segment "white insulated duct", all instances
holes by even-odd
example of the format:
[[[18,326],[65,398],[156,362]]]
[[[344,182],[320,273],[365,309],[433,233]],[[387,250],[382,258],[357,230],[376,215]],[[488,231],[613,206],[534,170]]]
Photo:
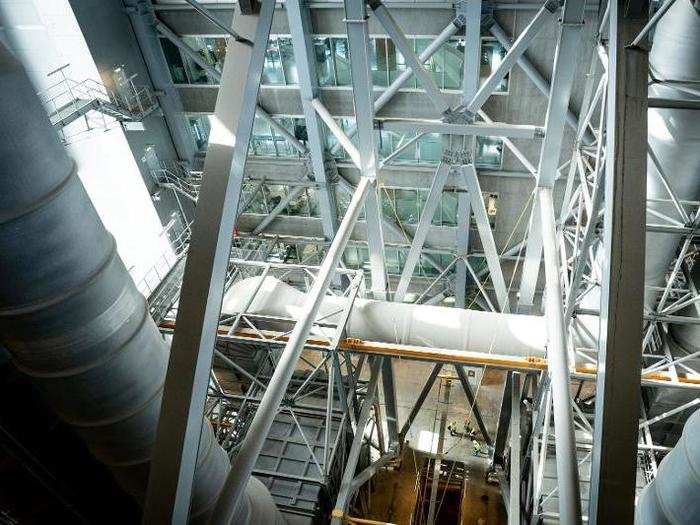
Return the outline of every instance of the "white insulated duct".
[[[543,317],[509,314],[425,305],[400,303],[362,299],[356,299],[346,327],[347,336],[372,341],[518,356],[544,356],[546,340],[546,330]],[[267,276],[248,309],[248,313],[297,319],[307,295],[275,278]],[[253,277],[236,282],[223,297],[222,313],[232,315],[241,311],[259,285],[260,277]],[[323,322],[332,323],[338,321],[348,298],[326,295],[316,319],[323,318]]]

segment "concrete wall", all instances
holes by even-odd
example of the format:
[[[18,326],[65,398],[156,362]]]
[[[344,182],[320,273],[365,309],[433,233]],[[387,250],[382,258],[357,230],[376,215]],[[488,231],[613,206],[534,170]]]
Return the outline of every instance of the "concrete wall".
[[[134,81],[137,85],[146,85],[153,89],[148,70],[144,61],[126,10],[121,0],[69,0],[69,1],[103,83],[108,86],[113,85],[112,71],[115,67],[123,66],[130,75],[136,74]],[[160,160],[167,161],[177,159],[170,132],[161,111],[156,111],[143,121],[144,130],[127,130],[125,134],[130,148],[142,174],[144,182],[151,193],[155,191],[155,184],[143,159],[144,150],[149,145],[154,145]],[[168,222],[171,212],[178,209],[171,191],[162,191],[160,200],[155,203],[160,217],[164,224]],[[192,209],[188,200],[184,199],[183,205],[187,207],[186,211],[192,218]]]

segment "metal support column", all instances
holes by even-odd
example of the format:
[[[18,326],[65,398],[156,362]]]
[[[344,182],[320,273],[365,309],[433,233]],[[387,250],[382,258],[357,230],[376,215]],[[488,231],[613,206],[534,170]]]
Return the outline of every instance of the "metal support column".
[[[420,257],[425,241],[430,231],[434,214],[441,201],[444,186],[449,176],[451,169],[451,165],[444,160],[437,167],[429,192],[422,210],[421,216],[412,241],[394,296],[394,301],[401,302],[404,300],[406,294],[417,263],[419,262]]]
[[[215,112],[225,130],[225,136],[211,142],[205,165],[206,176],[203,181],[197,215],[192,228],[192,236],[185,268],[177,318],[177,330],[174,336],[164,386],[160,418],[154,447],[144,515],[145,523],[186,523],[188,514],[199,440],[224,287],[229,261],[231,241],[239,204],[249,143],[252,131],[255,108],[275,3],[266,2],[259,16],[236,16],[235,23],[241,33],[254,35],[255,44],[230,41],[227,50],[228,60],[224,69],[222,89]]]
[[[190,132],[188,124],[184,115],[184,109],[177,90],[172,81],[164,54],[154,27],[157,20],[150,0],[125,0],[125,6],[128,14],[154,89],[163,94],[158,99],[177,154],[180,160],[191,164],[197,150],[194,138]]]
[[[508,525],[521,525],[521,496],[520,492],[521,482],[521,410],[521,387],[520,374],[513,371],[511,395],[510,434],[510,451],[509,455],[510,475],[509,485],[510,491],[508,500],[509,504],[508,513]],[[569,523],[565,521],[561,523]]]
[[[376,397],[380,370],[385,358],[377,358],[371,365],[371,373],[370,380],[367,387],[367,392],[358,419],[358,426],[350,448],[334,509],[333,508],[331,525],[341,525],[344,521],[345,511],[352,495],[353,480],[355,476],[355,472],[365,434],[365,428],[370,417],[373,403]]]
[[[647,87],[648,61],[646,52],[638,48],[626,46],[645,22],[643,2],[633,2],[632,15],[626,15],[630,2],[610,0],[609,19],[608,76],[605,200],[603,243],[605,256],[603,264],[595,412],[589,510],[589,523],[632,523],[634,514],[640,387],[644,285],[646,186],[646,164],[647,138]]]
[[[334,186],[329,183],[326,173],[324,128],[310,101],[318,96],[318,81],[316,73],[312,42],[312,31],[309,7],[298,0],[290,0],[285,3],[299,81],[299,88],[306,125],[311,166],[314,178],[318,186],[318,200],[324,235],[327,241],[331,241],[337,228],[337,210],[335,201]]]
[[[243,494],[247,483],[259,454],[294,373],[298,360],[335,271],[355,225],[366,197],[374,188],[374,182],[364,176],[360,181],[336,234],[317,273],[314,283],[299,314],[299,317],[280,357],[258,409],[232,463],[232,468],[217,501],[211,523],[224,525],[228,525]]]
[[[570,378],[564,320],[563,301],[559,270],[559,252],[556,231],[554,209],[551,188],[540,188],[538,195],[544,252],[546,285],[545,296],[546,302],[545,309],[548,337],[547,348],[554,412],[557,478],[559,490],[559,514],[562,523],[571,524],[581,523],[581,507],[578,470],[570,390]]]
[[[443,364],[441,363],[436,363],[430,373],[404,424],[399,434],[401,443],[403,442],[412,424],[431,390],[438,375],[442,368]]]
[[[545,124],[545,137],[542,144],[538,169],[537,187],[548,188],[553,187],[559,164],[570,95],[573,87],[575,73],[578,62],[576,58],[579,52],[580,38],[583,27],[583,20],[585,8],[585,0],[566,0],[563,9],[560,32],[555,56],[553,73]],[[521,281],[519,305],[527,309],[533,305],[535,286],[539,272],[542,249],[541,236],[531,235],[528,239],[526,258],[523,269],[523,277]],[[532,224],[536,223],[537,217],[533,208]]]
[[[510,71],[517,61],[527,49],[539,32],[544,27],[554,19],[555,13],[559,10],[559,5],[556,1],[548,0],[540,9],[510,48],[497,68],[481,86],[474,96],[466,106],[466,111],[475,115],[500,84],[505,76]]]
[[[441,413],[436,456],[434,460],[428,514],[426,525],[434,525],[436,518],[437,510],[437,495],[439,486],[441,465],[444,452],[444,445],[451,388],[451,380],[446,380],[442,404],[443,404]]]
[[[485,425],[473,391],[469,382],[468,377],[464,370],[463,366],[455,364],[454,366],[461,384],[465,393],[467,400],[470,405],[471,411],[474,418],[487,446],[492,446],[493,442],[487,430]]]
[[[545,97],[549,97],[551,89],[550,82],[546,80],[529,59],[525,53],[517,59],[517,64]],[[495,19],[491,19],[489,22],[488,30],[506,50],[509,50],[512,44],[505,31]],[[568,107],[566,115],[566,123],[574,130],[578,130],[578,115]],[[592,136],[588,130],[585,134],[587,143],[592,141]]]
[[[369,34],[366,9],[363,0],[344,0],[350,60],[355,114],[362,176],[375,180],[377,167],[378,151],[374,136],[374,122],[373,95],[369,46]],[[387,283],[380,201],[377,187],[373,186],[366,199],[365,209],[371,278],[371,292],[376,299],[386,299]]]
[[[476,221],[480,239],[483,247],[495,292],[497,302],[502,312],[506,313],[510,311],[509,298],[508,292],[500,263],[500,259],[496,246],[477,175],[473,163],[462,167],[465,183],[468,189],[471,203],[471,207]]]

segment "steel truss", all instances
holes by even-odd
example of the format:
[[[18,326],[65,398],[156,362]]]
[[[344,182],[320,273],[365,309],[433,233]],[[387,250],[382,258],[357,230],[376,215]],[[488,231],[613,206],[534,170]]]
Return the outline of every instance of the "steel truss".
[[[204,353],[214,352],[216,372],[203,374],[202,357],[197,358],[198,381],[193,381],[192,392],[199,390],[220,442],[234,460],[234,468],[219,499],[213,523],[224,523],[230,518],[251,474],[268,479],[284,478],[324,486],[336,499],[331,516],[336,524],[349,517],[353,496],[375,472],[397,458],[396,439],[400,445],[443,365],[455,365],[460,383],[470,397],[463,364],[487,366],[521,373],[506,382],[503,408],[496,436],[488,436],[472,392],[469,401],[484,439],[491,445],[494,465],[508,470],[511,521],[558,517],[570,524],[582,521],[577,473],[581,464],[596,461],[596,428],[588,411],[593,382],[605,387],[598,349],[581,343],[592,339],[583,318],[601,313],[586,303],[588,296],[609,288],[609,269],[597,254],[611,234],[610,165],[616,146],[608,140],[617,121],[608,109],[619,88],[611,71],[608,40],[600,38],[589,69],[580,115],[567,110],[573,77],[572,64],[584,10],[583,1],[547,2],[508,50],[504,61],[479,89],[475,76],[473,56],[466,60],[462,104],[451,108],[424,63],[461,28],[479,26],[481,11],[460,5],[456,18],[421,55],[414,54],[387,6],[375,0],[369,6],[407,61],[408,69],[374,102],[367,52],[367,7],[361,0],[345,0],[354,87],[356,127],[344,132],[324,105],[312,72],[304,71],[302,101],[306,120],[315,122],[307,151],[315,181],[323,191],[324,256],[320,266],[266,262],[275,239],[258,255],[260,262],[230,257],[231,276],[215,275],[217,288],[195,298],[184,294],[182,310],[208,313],[199,326],[191,326]],[[518,256],[527,242],[526,266],[521,279],[521,306],[531,308],[544,245],[549,333],[548,358],[521,358],[346,339],[344,329],[356,296],[405,300],[416,262],[426,256],[428,229],[446,178],[452,166],[464,176],[467,189],[459,200],[460,228],[456,257],[447,267],[431,262],[441,273],[416,300],[421,303],[439,282],[443,290],[434,297],[456,294],[459,308],[467,305],[463,289],[470,274],[486,309],[509,312],[513,298],[500,264],[505,255]],[[380,214],[378,169],[393,162],[391,157],[379,162],[373,135],[376,114],[413,73],[436,109],[433,120],[383,119],[384,128],[407,129],[401,147],[407,148],[427,132],[458,136],[464,147],[437,167],[424,216],[414,235]],[[692,242],[697,231],[700,203],[686,201],[665,184],[678,216],[654,215],[657,221],[646,225],[647,230],[682,234],[684,240],[664,286],[653,290],[659,300],[645,313],[644,366],[637,378],[644,386],[699,389],[700,374],[688,364],[699,354],[677,357],[662,352],[666,325],[671,322],[699,323],[700,319],[678,314],[698,301],[698,293],[686,275],[694,257]],[[498,134],[537,182],[529,237],[505,254],[497,253],[473,162],[473,136]],[[221,317],[213,306],[225,285],[245,276],[275,276],[310,292],[298,319],[286,319],[249,313],[252,296],[242,311]],[[541,90],[551,92],[545,125],[518,126],[494,122],[480,109],[515,63],[520,64]],[[234,184],[234,197],[240,198],[249,132],[257,102],[261,50],[268,39],[263,27],[257,39],[253,43],[234,30],[231,44],[248,59],[253,80],[239,86],[251,108],[234,115],[242,128],[243,146],[237,140],[234,158],[213,157],[225,174],[216,184]],[[397,357],[437,363],[400,431],[393,406],[391,363]],[[326,131],[335,136],[361,174],[357,186],[341,178],[337,185],[354,198],[342,222],[336,226],[321,140]],[[540,29],[553,22],[563,6],[554,72],[550,90],[525,58],[525,51]],[[343,269],[340,261],[362,207],[366,208],[371,279],[367,287],[364,272]],[[302,476],[261,467],[266,439],[298,444],[306,451]],[[390,289],[385,269],[383,232],[388,229],[401,230],[410,246],[409,261],[394,291]],[[678,412],[673,411],[647,420],[643,406],[637,454],[650,478],[667,448],[654,442],[650,427]],[[214,227],[201,226],[206,245],[195,259],[208,261],[207,250],[221,257],[235,219],[224,215],[226,231],[216,229],[223,217],[209,214]],[[488,267],[479,273],[469,264],[469,217],[473,211]],[[294,49],[302,55],[310,37],[306,7],[292,1],[287,7],[303,27],[294,27]],[[346,298],[340,321],[333,324],[317,316],[319,303],[328,293]],[[577,127],[572,156],[563,166],[556,166],[566,124]],[[508,137],[542,141],[540,159],[533,165]],[[558,488],[546,486],[547,462],[556,457]],[[553,186],[558,176],[565,180],[562,205],[554,209]],[[282,417],[290,432],[280,438],[270,429]],[[252,235],[258,237],[286,203],[281,203]],[[175,191],[187,192],[181,181],[159,180]],[[177,326],[171,315],[160,324],[165,333]],[[387,414],[378,408],[380,378]],[[314,434],[307,421],[315,420],[324,431]],[[499,40],[505,39],[499,25],[490,26]],[[495,292],[489,293],[483,284],[488,274]],[[184,416],[195,418],[198,406],[190,406]],[[207,172],[199,203],[207,197]],[[225,375],[234,377],[235,388],[221,380]],[[375,449],[374,462],[367,461],[367,449]],[[209,189],[208,202],[221,203]],[[446,274],[456,265],[455,282]],[[572,382],[579,382],[579,391],[572,396]],[[222,95],[229,88],[223,72]],[[557,498],[556,512],[547,504]],[[301,69],[310,70],[307,55]],[[201,335],[209,328],[211,340]],[[278,467],[283,456],[273,457]]]

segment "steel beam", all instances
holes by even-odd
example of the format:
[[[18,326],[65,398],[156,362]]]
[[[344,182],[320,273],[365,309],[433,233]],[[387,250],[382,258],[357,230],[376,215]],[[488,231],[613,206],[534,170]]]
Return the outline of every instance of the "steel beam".
[[[554,185],[560,158],[566,116],[575,73],[578,62],[576,58],[579,52],[580,36],[582,31],[585,6],[585,0],[566,0],[563,9],[560,32],[554,62],[554,67],[545,124],[545,137],[541,148],[537,179],[537,186],[541,188],[550,188]],[[542,250],[539,234],[529,235],[520,289],[519,306],[529,309],[533,305],[535,285],[539,272]],[[536,215],[533,214],[532,224],[536,223]]]
[[[468,189],[472,208],[477,225],[481,242],[483,247],[495,292],[497,302],[502,312],[506,313],[510,311],[509,296],[502,270],[499,255],[497,251],[483,197],[477,175],[473,165],[469,164],[462,167],[464,179]]]
[[[634,519],[634,510],[640,393],[644,264],[645,243],[646,177],[639,175],[646,173],[647,131],[647,85],[648,61],[646,51],[626,45],[644,23],[644,17],[634,19],[625,14],[628,2],[620,0],[611,0],[609,7],[608,72],[605,202],[603,248],[606,255],[603,262],[600,323],[594,428],[589,510],[589,523],[631,523]]]
[[[431,58],[448,40],[464,27],[464,17],[458,16],[449,24],[442,31],[426,48],[418,57],[422,64]],[[378,113],[395,95],[404,84],[412,77],[413,71],[408,66],[381,94],[374,103],[374,114]],[[347,132],[348,136],[352,138],[357,132],[356,126],[352,126]],[[336,144],[331,150],[333,154],[339,150],[340,145]]]
[[[376,179],[378,151],[374,135],[374,120],[373,91],[369,47],[369,33],[365,3],[361,0],[344,0],[353,91],[354,104],[360,159],[360,167],[362,175],[372,180]],[[380,201],[376,186],[373,186],[367,197],[365,205],[371,279],[371,292],[376,299],[385,299],[387,290],[386,270]]]
[[[319,118],[311,103],[318,93],[318,82],[315,65],[316,64],[312,46],[312,30],[309,7],[298,0],[290,0],[285,3],[299,81],[299,88],[306,125],[310,155],[310,162],[314,178],[318,185],[318,198],[325,239],[330,241],[333,237],[337,228],[337,210],[335,201],[334,186],[330,184],[326,174],[325,149],[325,140],[323,127]]]
[[[469,243],[471,216],[471,204],[468,192],[458,192],[457,196],[458,200],[457,213],[457,227],[455,251],[459,259],[455,264],[455,279],[454,283],[455,303],[456,308],[466,308],[466,293],[467,259],[469,252]]]
[[[454,135],[510,137],[524,139],[539,139],[546,135],[543,127],[531,125],[521,125],[495,122],[489,123],[478,122],[473,124],[451,123],[435,120],[408,118],[388,118],[381,121],[382,129],[401,132],[436,133]]]
[[[540,208],[540,219],[542,226],[542,238],[544,249],[546,290],[545,297],[546,302],[545,311],[548,336],[547,347],[553,404],[553,412],[556,435],[556,463],[559,492],[559,511],[562,523],[572,524],[581,523],[581,507],[579,481],[570,390],[570,376],[568,359],[560,273],[559,251],[556,233],[552,188],[542,188],[537,191]]]
[[[409,431],[412,424],[430,392],[437,377],[442,368],[443,364],[441,363],[436,363],[430,373],[420,393],[399,433],[401,443]]]
[[[352,497],[353,481],[365,433],[365,428],[369,420],[373,403],[376,397],[379,375],[384,358],[373,358],[374,360],[371,365],[371,371],[370,380],[367,387],[367,392],[358,419],[358,426],[351,445],[345,465],[345,469],[343,473],[337,498],[332,514],[331,525],[341,525],[344,521],[345,512],[350,499]]]
[[[493,458],[493,462],[503,467],[505,462],[504,459],[504,454],[510,422],[510,416],[512,408],[511,400],[512,398],[511,394],[513,382],[513,372],[509,372],[506,376],[501,401],[498,423],[494,445]]]
[[[460,103],[465,106],[478,91],[480,78],[481,50],[481,0],[471,0],[467,2],[460,2],[457,7],[457,13],[465,19],[465,40],[463,62],[463,73],[462,90]],[[466,308],[467,257],[469,250],[469,240],[471,217],[471,205],[468,194],[464,192],[458,192],[457,227],[455,250],[459,258],[455,264],[455,276],[454,280],[455,298],[455,308]],[[475,155],[475,139],[464,138],[464,142],[469,145],[470,154]]]
[[[441,465],[444,453],[444,445],[451,388],[451,380],[446,380],[442,403],[443,405],[441,413],[436,456],[434,460],[428,514],[426,522],[427,525],[434,525],[439,510],[437,507],[437,497],[439,484]]]
[[[549,97],[551,89],[550,82],[546,80],[529,59],[525,53],[517,59],[517,64],[538,89],[545,97]],[[496,20],[492,18],[489,22],[488,30],[507,51],[511,48],[512,43],[505,31]],[[578,117],[573,110],[568,107],[566,115],[566,123],[574,130],[578,130]],[[589,131],[586,134],[586,142],[590,143],[593,139]]]
[[[484,423],[480,410],[477,404],[475,396],[468,379],[468,377],[464,370],[463,366],[459,365],[454,365],[456,371],[460,382],[464,391],[472,413],[487,446],[492,446],[493,442]]]
[[[269,212],[250,234],[255,236],[260,234],[283,212],[285,208],[305,190],[305,186],[297,186],[290,189],[289,193],[283,198],[279,202],[272,211]]]
[[[394,301],[399,302],[403,301],[407,292],[415,267],[418,262],[426,239],[430,230],[434,214],[441,201],[443,189],[451,170],[451,165],[443,160],[438,166],[435,173],[431,187],[422,210],[420,219],[413,238],[394,296]]]
[[[426,92],[432,103],[441,114],[447,112],[450,108],[446,98],[442,93],[436,83],[431,73],[426,70],[420,59],[413,50],[411,45],[387,8],[380,0],[370,0],[369,4],[375,15],[390,37],[394,44],[406,61],[408,65],[419,80],[421,85]]]
[[[513,372],[512,377],[510,427],[510,450],[509,457],[510,475],[509,484],[510,492],[508,500],[508,525],[521,525],[521,496],[520,492],[521,484],[521,460],[522,456],[521,445],[521,387],[520,374],[517,372]]]
[[[275,368],[259,407],[232,463],[232,468],[218,498],[211,521],[212,524],[228,525],[240,501],[259,454],[294,373],[299,358],[332,278],[355,225],[366,197],[373,188],[375,181],[363,177],[360,181],[336,234],[317,273],[315,281],[307,296],[298,318]]]
[[[506,75],[510,71],[517,61],[527,49],[542,28],[552,21],[559,9],[559,5],[556,1],[548,0],[539,10],[528,25],[514,42],[497,68],[481,86],[477,92],[465,108],[468,113],[475,115],[485,102],[490,97]]]
[[[194,140],[184,115],[184,109],[178,92],[173,83],[154,25],[157,20],[150,1],[126,0],[124,2],[128,14],[154,89],[164,95],[158,97],[159,104],[172,139],[174,147],[180,160],[191,164],[197,150]]]
[[[241,33],[254,35],[255,45],[233,41],[228,44],[228,60],[224,70],[222,88],[215,113],[222,127],[220,136],[211,142],[205,163],[206,176],[203,181],[184,274],[177,318],[178,329],[174,336],[164,386],[162,403],[144,511],[144,523],[186,523],[188,514],[199,440],[220,311],[230,253],[231,240],[239,205],[245,164],[254,120],[255,108],[275,3],[265,3],[259,16],[236,16],[235,25]]]

